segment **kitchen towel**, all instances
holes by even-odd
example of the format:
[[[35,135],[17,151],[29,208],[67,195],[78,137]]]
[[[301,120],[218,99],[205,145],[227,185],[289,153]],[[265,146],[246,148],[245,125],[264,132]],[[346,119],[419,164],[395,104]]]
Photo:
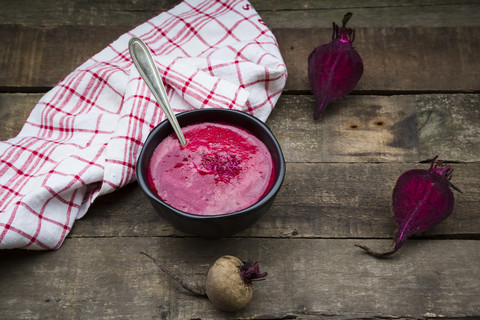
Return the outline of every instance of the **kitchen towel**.
[[[129,31],[76,69],[42,97],[28,117],[21,131],[16,137],[0,142],[0,248],[21,248],[43,250],[52,250],[60,247],[77,219],[81,218],[98,196],[109,193],[135,180],[135,163],[144,141],[148,134],[165,116],[132,63],[128,50],[128,41],[133,37],[140,37],[151,50],[166,87],[169,99],[176,113],[201,108],[227,108],[241,110],[265,121],[274,107],[285,85],[287,74],[275,37],[249,2],[244,0],[186,0]]]

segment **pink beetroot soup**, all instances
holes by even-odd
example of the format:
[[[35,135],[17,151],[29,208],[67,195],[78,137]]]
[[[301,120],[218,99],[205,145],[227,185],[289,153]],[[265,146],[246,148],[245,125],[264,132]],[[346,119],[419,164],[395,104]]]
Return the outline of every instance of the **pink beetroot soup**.
[[[149,182],[158,197],[170,205],[185,212],[201,215],[216,215],[234,212],[248,207],[255,203],[266,194],[273,184],[274,178],[274,167],[272,158],[267,148],[261,141],[248,131],[239,127],[227,124],[206,122],[190,125],[182,128],[187,144],[182,147],[175,135],[170,135],[160,143],[153,153],[148,170]]]

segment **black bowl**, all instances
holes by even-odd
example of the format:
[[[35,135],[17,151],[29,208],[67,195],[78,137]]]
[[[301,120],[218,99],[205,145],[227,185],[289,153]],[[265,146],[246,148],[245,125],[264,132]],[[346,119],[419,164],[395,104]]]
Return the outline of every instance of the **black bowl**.
[[[248,130],[265,144],[271,154],[275,169],[275,179],[273,185],[266,195],[250,207],[232,213],[210,216],[197,215],[184,212],[169,205],[160,199],[150,187],[147,176],[148,165],[154,151],[160,142],[174,131],[166,119],[154,128],[147,138],[137,161],[136,169],[137,181],[157,212],[166,220],[179,230],[185,233],[210,238],[218,238],[234,234],[245,229],[257,221],[259,217],[269,210],[283,182],[286,169],[285,161],[279,144],[269,128],[262,122],[256,118],[244,112],[224,109],[200,109],[177,114],[178,123],[183,127],[194,123],[205,122],[220,122],[235,125]]]

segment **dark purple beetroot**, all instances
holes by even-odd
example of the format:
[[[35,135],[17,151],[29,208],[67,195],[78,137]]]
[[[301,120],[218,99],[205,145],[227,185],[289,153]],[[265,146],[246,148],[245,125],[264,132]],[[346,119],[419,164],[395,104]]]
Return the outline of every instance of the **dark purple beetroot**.
[[[333,31],[332,40],[330,43],[319,46],[312,51],[308,58],[308,74],[312,91],[317,100],[317,105],[314,114],[314,120],[318,118],[328,104],[343,97],[353,90],[363,74],[363,62],[360,56],[352,46],[355,36],[355,31],[350,28],[346,28],[346,24],[352,15],[349,11],[343,18],[341,28],[333,22]]]
[[[436,162],[436,156],[431,163],[430,169],[415,169],[407,171],[399,177],[394,188],[392,198],[392,206],[395,220],[397,227],[392,248],[383,252],[377,252],[363,245],[356,245],[364,250],[371,255],[377,257],[383,257],[388,256],[396,252],[403,244],[406,240],[408,236],[424,232],[439,224],[450,215],[452,214],[454,207],[454,195],[450,188],[451,187],[458,191],[450,182],[451,177],[453,170],[449,165],[443,165],[442,161]]]

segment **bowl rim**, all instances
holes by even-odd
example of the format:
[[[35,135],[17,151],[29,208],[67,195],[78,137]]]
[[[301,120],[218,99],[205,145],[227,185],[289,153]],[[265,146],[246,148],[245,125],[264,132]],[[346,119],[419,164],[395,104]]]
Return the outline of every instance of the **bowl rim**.
[[[276,196],[283,182],[286,171],[286,164],[281,147],[276,138],[268,126],[263,122],[254,116],[243,111],[231,109],[210,108],[208,109],[200,109],[185,111],[175,115],[180,119],[194,113],[204,112],[221,113],[234,113],[242,117],[248,118],[265,131],[271,140],[278,154],[279,161],[278,170],[275,180],[269,191],[260,199],[256,202],[248,207],[240,210],[229,213],[212,215],[202,215],[185,212],[170,205],[158,197],[150,187],[147,180],[142,171],[143,163],[146,156],[146,146],[150,141],[154,139],[158,131],[169,125],[168,120],[164,120],[152,129],[145,140],[139,155],[137,159],[135,171],[136,175],[136,179],[142,190],[150,199],[161,205],[166,207],[177,214],[187,218],[204,220],[234,217],[238,215],[247,214],[256,208],[265,206],[271,198]],[[223,122],[213,120],[211,122]],[[205,122],[203,121],[194,122],[193,123]],[[225,121],[223,123],[229,123]]]

